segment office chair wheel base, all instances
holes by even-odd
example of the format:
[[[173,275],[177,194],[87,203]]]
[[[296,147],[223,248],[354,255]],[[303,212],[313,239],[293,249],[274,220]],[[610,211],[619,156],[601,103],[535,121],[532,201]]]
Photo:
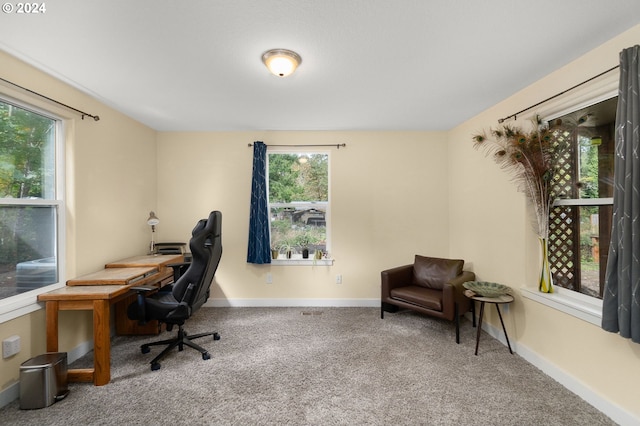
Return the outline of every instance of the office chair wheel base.
[[[214,333],[213,336],[213,340],[220,340],[221,337],[220,337],[219,333]]]
[[[203,360],[207,360],[211,358],[209,353],[207,352],[206,352],[202,354],[202,358]]]
[[[150,348],[148,345],[142,345],[141,348],[141,353],[145,354],[150,352],[151,349]]]
[[[161,367],[160,363],[155,362],[157,363],[152,363],[151,366],[151,370],[154,371],[159,370]]]

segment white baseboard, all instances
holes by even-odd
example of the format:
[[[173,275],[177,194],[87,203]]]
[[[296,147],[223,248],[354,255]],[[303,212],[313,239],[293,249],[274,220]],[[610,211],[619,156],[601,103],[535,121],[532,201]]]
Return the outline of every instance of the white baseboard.
[[[67,353],[67,363],[70,364],[85,355],[93,349],[93,345],[94,343],[92,338],[92,340],[84,342],[80,344],[73,349]]]
[[[574,377],[543,358],[526,346],[514,342],[510,338],[510,343],[513,351],[530,363],[561,384],[569,390],[583,399],[617,423],[622,426],[638,426],[640,423],[640,419],[628,411],[606,399],[589,387]],[[482,323],[482,329],[494,338],[507,347],[507,343],[501,328],[497,328],[490,324]],[[467,316],[471,322],[470,313]]]
[[[9,404],[15,400],[19,399],[19,381],[16,381],[0,392],[0,408],[4,407]]]
[[[0,408],[5,406],[20,398],[20,392],[19,381],[16,381],[0,392]],[[93,340],[84,342],[77,346],[67,353],[67,363],[70,364],[85,355],[93,349]]]

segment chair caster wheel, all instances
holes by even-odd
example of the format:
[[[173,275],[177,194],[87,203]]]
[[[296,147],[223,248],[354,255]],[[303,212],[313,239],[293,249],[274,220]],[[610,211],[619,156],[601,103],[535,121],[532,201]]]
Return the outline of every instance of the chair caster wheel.
[[[146,345],[142,345],[141,348],[141,353],[145,354],[150,352],[150,347]]]
[[[220,336],[218,333],[214,333],[213,336],[213,340],[220,340],[221,337]]]
[[[151,371],[155,371],[160,369],[161,367],[160,363],[155,362],[157,363],[152,363],[151,366]]]
[[[207,360],[210,359],[210,354],[207,352],[206,352],[202,354],[202,358],[203,360]]]

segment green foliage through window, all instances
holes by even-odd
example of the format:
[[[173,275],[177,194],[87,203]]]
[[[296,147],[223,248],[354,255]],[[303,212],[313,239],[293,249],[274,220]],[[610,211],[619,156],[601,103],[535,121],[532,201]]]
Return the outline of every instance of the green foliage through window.
[[[57,122],[53,119],[21,107],[0,100],[0,298],[6,297],[36,288],[55,283],[58,278],[57,262],[58,210],[59,206],[56,191],[56,136]]]
[[[52,198],[54,194],[54,149],[55,121],[43,116],[7,103],[0,102],[0,198]]]
[[[271,222],[271,240],[272,248],[282,253],[291,252],[298,253],[312,252],[326,252],[326,220],[329,196],[328,191],[328,154],[310,153],[270,153],[268,157],[269,165],[269,199]]]
[[[269,154],[269,202],[274,203],[284,203],[308,201],[328,201],[328,154]]]

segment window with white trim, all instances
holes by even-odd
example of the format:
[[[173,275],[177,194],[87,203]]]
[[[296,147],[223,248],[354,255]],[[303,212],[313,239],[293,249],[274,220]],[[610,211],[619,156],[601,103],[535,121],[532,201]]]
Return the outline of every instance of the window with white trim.
[[[550,214],[549,257],[554,280],[554,284],[590,296],[601,299],[604,287],[604,280],[611,232],[614,158],[614,133],[617,96],[569,113],[573,116],[586,117],[586,121],[580,125],[571,142],[569,148],[561,159],[563,172],[556,178],[554,191],[557,196]]]
[[[268,157],[270,233],[272,252],[272,259],[295,260],[309,259],[314,260],[326,259],[328,251],[330,206],[329,199],[329,154],[316,152],[274,152],[270,150]]]
[[[62,151],[62,120],[23,103],[0,97],[0,299],[7,302],[20,294],[58,283],[61,277],[60,238],[63,232],[61,215],[64,214]]]

